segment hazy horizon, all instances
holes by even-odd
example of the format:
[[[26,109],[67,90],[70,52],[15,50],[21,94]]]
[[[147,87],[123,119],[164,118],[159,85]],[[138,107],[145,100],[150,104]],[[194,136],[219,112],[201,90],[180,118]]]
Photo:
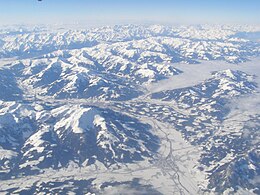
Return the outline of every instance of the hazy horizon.
[[[106,1],[105,0],[93,1],[88,0],[84,1],[77,0],[73,1],[67,0],[55,0],[57,1],[43,0],[40,2],[36,0],[22,0],[24,1],[12,0],[8,1],[0,0],[0,25],[17,24],[54,24],[58,23],[67,24],[74,24],[78,23],[82,24],[99,25],[107,25],[131,23],[148,23],[171,24],[256,24],[260,24],[259,20],[260,16],[259,10],[260,6],[260,1],[254,0],[249,1],[241,0],[238,1],[232,0],[227,1],[223,0],[216,1],[198,0],[182,0],[184,1],[168,0],[159,1],[151,0],[146,0],[140,1],[134,0],[127,2],[123,2],[118,0]]]

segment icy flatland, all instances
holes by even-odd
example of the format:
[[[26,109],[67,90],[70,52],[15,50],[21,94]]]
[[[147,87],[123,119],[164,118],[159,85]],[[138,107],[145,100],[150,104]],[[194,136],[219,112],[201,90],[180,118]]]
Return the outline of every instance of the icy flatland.
[[[157,25],[147,26],[126,25],[85,30],[48,31],[44,28],[30,28],[18,31],[11,28],[0,31],[0,55],[4,57],[0,63],[0,152],[0,192],[33,194],[50,192],[57,193],[98,193],[109,194],[129,192],[144,194],[214,194],[223,193],[258,194],[260,189],[258,177],[260,172],[259,139],[259,92],[260,79],[259,58],[260,46],[256,39],[249,34],[260,31],[255,27],[223,26],[195,26],[169,27]]]

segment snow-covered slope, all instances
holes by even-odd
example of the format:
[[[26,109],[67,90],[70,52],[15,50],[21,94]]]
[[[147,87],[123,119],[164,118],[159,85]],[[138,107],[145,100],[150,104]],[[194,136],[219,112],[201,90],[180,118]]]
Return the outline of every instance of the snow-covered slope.
[[[85,30],[52,29],[43,27],[4,28],[0,30],[0,57],[13,57],[0,60],[0,193],[15,194],[35,194],[51,192],[61,194],[86,194],[90,193],[103,194],[127,193],[160,194],[217,194],[234,193],[247,194],[252,193],[259,194],[260,159],[259,154],[259,77],[259,66],[241,62],[251,60],[260,54],[259,31],[256,27],[244,26],[209,25],[186,26],[136,25],[122,25],[111,27],[103,27]],[[240,108],[251,102],[255,103],[244,109]],[[156,85],[156,90],[148,91]],[[191,70],[192,74],[184,74]]]
[[[179,107],[186,108],[186,109],[190,108],[194,109],[197,106],[199,110],[203,108],[202,104],[207,104],[213,101],[222,101],[222,100],[238,96],[243,94],[247,94],[252,92],[256,87],[256,83],[253,82],[253,76],[240,71],[233,71],[229,69],[223,71],[213,72],[211,78],[197,85],[190,87],[164,91],[152,94],[151,97],[153,99],[160,99],[164,101],[173,101],[177,102]]]
[[[24,91],[24,98],[28,98],[28,96],[32,95],[36,92],[38,96],[50,96],[53,98],[61,99],[68,98],[87,98],[103,100],[127,100],[136,97],[141,93],[135,85],[131,81],[117,75],[114,75],[109,72],[104,72],[96,67],[93,62],[87,60],[75,63],[69,63],[66,59],[58,58],[46,58],[38,60],[22,61],[12,64],[11,69],[15,74],[14,79],[19,81],[19,87],[16,92],[17,93],[22,90]]]
[[[147,158],[152,158],[152,155],[157,151],[159,144],[159,139],[150,132],[151,126],[143,124],[136,119],[118,113],[108,109],[103,109],[91,106],[69,105],[61,105],[47,109],[40,105],[30,106],[23,105],[9,102],[11,103],[1,103],[0,117],[1,125],[0,131],[3,136],[1,139],[2,154],[1,161],[1,171],[8,172],[11,174],[19,172],[29,173],[32,171],[39,171],[43,168],[51,167],[57,169],[73,163],[79,166],[88,166],[98,161],[106,166],[110,166],[117,163],[128,163],[141,160]]]

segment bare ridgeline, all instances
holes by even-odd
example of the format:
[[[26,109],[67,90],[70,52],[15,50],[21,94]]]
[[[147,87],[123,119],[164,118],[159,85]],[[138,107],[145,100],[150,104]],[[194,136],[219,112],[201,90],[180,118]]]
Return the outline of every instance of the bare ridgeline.
[[[37,27],[5,27],[0,30],[0,174],[0,193],[32,194],[49,193],[67,194],[71,193],[82,194],[116,194],[120,193],[141,194],[206,194],[239,193],[243,194],[260,193],[260,174],[259,87],[259,74],[260,32],[256,27],[244,26],[164,26],[154,25],[148,26],[123,25],[82,30],[51,29],[45,26]]]

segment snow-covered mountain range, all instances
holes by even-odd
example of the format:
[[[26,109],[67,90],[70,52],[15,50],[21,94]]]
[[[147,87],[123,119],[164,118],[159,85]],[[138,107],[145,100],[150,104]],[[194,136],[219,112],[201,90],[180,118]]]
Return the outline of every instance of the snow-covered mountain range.
[[[51,192],[65,194],[72,192],[77,194],[98,193],[107,193],[115,188],[118,192],[130,189],[134,192],[142,192],[150,194],[216,194],[225,193],[260,194],[259,178],[260,174],[259,93],[258,62],[260,51],[260,43],[259,28],[247,26],[204,25],[192,26],[167,26],[153,25],[149,26],[124,25],[81,30],[51,29],[47,27],[5,27],[0,30],[0,178],[0,193],[34,194]],[[186,80],[194,81],[192,85],[175,87],[171,82],[180,82],[187,83]],[[190,71],[195,73],[187,77],[181,76]],[[156,84],[156,92],[150,89]]]
[[[54,32],[44,28],[42,29],[35,28],[31,29],[20,29],[20,32],[15,29],[7,29],[0,31],[0,42],[1,44],[0,55],[4,57],[9,57],[45,54],[54,51],[62,49],[77,49],[81,48],[92,47],[93,52],[99,55],[97,50],[101,52],[104,57],[111,52],[116,57],[118,55],[123,58],[140,62],[149,62],[149,58],[153,62],[170,61],[174,62],[179,61],[195,62],[200,59],[208,60],[219,59],[225,60],[229,62],[236,63],[244,61],[250,56],[259,55],[259,43],[254,33],[259,29],[255,27],[245,26],[236,27],[230,26],[192,26],[170,27],[157,25],[147,26],[126,25],[120,26],[96,28],[88,30],[65,30]]]

